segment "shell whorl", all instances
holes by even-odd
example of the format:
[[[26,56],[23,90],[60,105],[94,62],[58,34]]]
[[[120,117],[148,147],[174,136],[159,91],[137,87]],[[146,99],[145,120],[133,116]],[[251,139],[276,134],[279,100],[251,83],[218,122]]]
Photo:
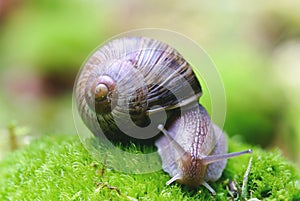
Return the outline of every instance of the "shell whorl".
[[[85,96],[87,103],[92,110],[97,113],[107,113],[111,111],[114,107],[115,104],[112,104],[112,100],[117,98],[115,97],[117,93],[113,93],[115,88],[116,88],[116,82],[110,77],[106,75],[102,75],[104,76],[99,76],[99,78],[96,78],[91,84],[86,87]]]
[[[126,37],[113,40],[94,52],[84,65],[77,79],[76,86],[76,96],[78,108],[82,118],[85,123],[92,131],[96,136],[99,131],[99,127],[108,136],[113,135],[117,138],[119,130],[114,121],[122,121],[125,126],[127,122],[132,121],[139,126],[147,126],[149,123],[148,113],[155,105],[164,108],[171,107],[195,95],[199,98],[201,94],[201,87],[190,66],[178,52],[168,45],[157,40],[144,37]]]

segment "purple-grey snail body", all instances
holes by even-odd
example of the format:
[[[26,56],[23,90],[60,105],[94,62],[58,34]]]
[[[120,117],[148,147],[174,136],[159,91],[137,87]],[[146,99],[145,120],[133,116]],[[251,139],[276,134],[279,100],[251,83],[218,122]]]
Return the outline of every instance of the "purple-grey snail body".
[[[94,52],[85,63],[77,77],[75,85],[75,94],[77,107],[83,121],[96,137],[102,137],[102,133],[110,140],[117,142],[139,142],[154,138],[162,163],[163,168],[172,178],[167,182],[168,186],[173,181],[193,187],[203,185],[215,194],[214,190],[208,185],[207,181],[215,181],[219,179],[225,167],[227,159],[236,156],[251,152],[251,150],[227,154],[227,144],[225,136],[221,129],[212,123],[206,110],[198,101],[202,93],[201,86],[188,62],[172,47],[158,40],[145,37],[124,37],[112,40]],[[140,137],[142,127],[146,130],[150,124],[154,124],[154,130],[150,129],[149,136]],[[164,113],[166,117],[165,122],[161,117],[160,113]],[[160,131],[163,135],[158,136],[151,135]]]

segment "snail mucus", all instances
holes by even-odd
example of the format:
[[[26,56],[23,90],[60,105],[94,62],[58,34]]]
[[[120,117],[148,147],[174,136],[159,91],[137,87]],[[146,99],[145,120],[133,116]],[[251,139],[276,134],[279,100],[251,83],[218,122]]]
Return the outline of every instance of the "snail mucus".
[[[251,149],[241,152],[227,153],[227,144],[225,135],[222,130],[212,123],[207,111],[198,101],[202,93],[201,86],[188,62],[174,48],[163,42],[146,37],[123,37],[112,40],[94,52],[85,63],[78,76],[75,85],[75,95],[80,116],[85,124],[95,136],[102,137],[101,132],[108,139],[115,142],[141,142],[154,141],[162,161],[162,169],[172,177],[167,183],[168,185],[175,181],[191,187],[205,186],[214,195],[214,190],[209,186],[208,181],[215,181],[219,179],[225,167],[227,159],[247,153],[251,153]]]

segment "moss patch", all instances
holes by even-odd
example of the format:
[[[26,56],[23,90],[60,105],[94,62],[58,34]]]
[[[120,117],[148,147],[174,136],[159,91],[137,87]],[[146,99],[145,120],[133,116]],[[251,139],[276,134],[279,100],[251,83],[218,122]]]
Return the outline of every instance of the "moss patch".
[[[242,185],[243,177],[249,161],[249,155],[231,159],[228,160],[227,166],[221,178],[216,182],[210,184],[217,192],[217,196],[212,196],[206,188],[200,187],[196,190],[192,190],[178,184],[173,184],[169,187],[164,184],[169,178],[168,174],[164,173],[162,170],[154,173],[144,174],[140,175],[119,173],[108,167],[104,167],[92,158],[89,153],[85,150],[77,136],[55,136],[47,136],[35,141],[30,145],[9,155],[4,160],[0,162],[0,200],[200,200],[227,200],[232,197],[234,193],[229,192],[231,179],[239,190]],[[248,182],[248,193],[247,198],[253,197],[254,198],[270,200],[300,200],[299,180],[300,174],[296,168],[282,157],[279,151],[266,152],[254,147],[252,156],[253,160]],[[248,149],[248,146],[229,139],[230,151],[237,151]],[[235,195],[235,199],[241,199],[240,195]]]

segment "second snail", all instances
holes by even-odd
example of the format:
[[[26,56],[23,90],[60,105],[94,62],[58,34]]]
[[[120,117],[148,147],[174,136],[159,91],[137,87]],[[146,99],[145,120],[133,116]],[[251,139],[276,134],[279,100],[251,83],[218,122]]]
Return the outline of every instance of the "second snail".
[[[125,143],[132,142],[137,143],[154,142],[161,158],[163,170],[172,177],[166,184],[168,185],[175,181],[191,187],[205,186],[212,194],[216,194],[207,182],[213,182],[219,179],[226,165],[226,159],[251,152],[251,150],[233,153],[227,153],[227,144],[224,132],[213,124],[205,108],[199,104],[199,99],[202,94],[201,86],[188,62],[182,57],[180,53],[166,43],[147,37],[122,37],[108,42],[93,53],[88,59],[79,73],[75,85],[75,94],[77,107],[82,120],[95,136],[99,138],[105,137],[111,141]]]

